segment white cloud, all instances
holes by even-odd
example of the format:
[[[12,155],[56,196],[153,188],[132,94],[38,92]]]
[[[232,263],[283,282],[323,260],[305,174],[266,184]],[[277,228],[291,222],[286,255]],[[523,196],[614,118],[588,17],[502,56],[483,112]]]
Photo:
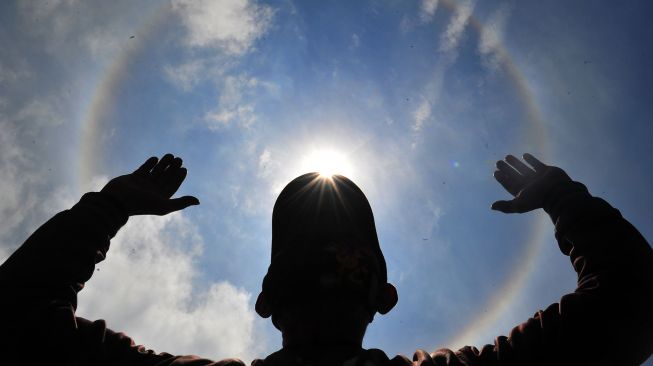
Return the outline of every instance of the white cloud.
[[[196,354],[211,358],[237,357],[251,359],[265,351],[264,337],[255,332],[250,293],[224,281],[209,284],[205,289],[194,288],[194,280],[199,273],[195,261],[202,252],[203,241],[195,227],[181,213],[162,217],[134,217],[114,240],[107,260],[99,265],[94,277],[80,294],[79,315],[93,319],[105,318],[112,329],[126,332],[138,342],[157,351],[166,351],[178,354]],[[44,171],[49,166],[29,142],[32,133],[44,129],[42,124],[25,132],[20,129],[19,117],[9,118],[0,111],[0,171],[0,222],[0,263],[4,262],[20,243],[43,222],[56,212],[72,206],[76,200],[69,186],[56,186]],[[41,115],[45,109],[28,105],[15,113],[25,118]],[[91,184],[94,191],[107,182],[107,177],[96,177]]]
[[[86,90],[81,87],[88,70],[73,67],[75,75],[62,76],[63,69],[80,62],[92,69],[94,63],[87,58],[94,53],[86,42],[95,34],[104,33],[120,38],[129,31],[129,24],[135,17],[123,14],[123,8],[132,2],[116,1],[105,7],[88,2],[65,0],[60,1],[22,1],[17,4],[15,22],[11,35],[2,45],[6,51],[0,57],[0,132],[0,223],[0,262],[4,259],[42,223],[55,213],[69,207],[74,203],[74,167],[76,134],[70,135],[71,128],[76,128],[83,99],[75,91]],[[34,49],[44,53],[36,62],[28,57]],[[104,40],[102,46],[108,49],[112,47]],[[9,47],[20,42],[24,47]]]
[[[204,61],[200,59],[196,59],[176,66],[168,65],[164,66],[164,75],[168,81],[185,91],[189,91],[202,80],[202,76],[206,70]]]
[[[251,97],[258,88],[262,87],[269,91],[276,92],[276,86],[268,82],[262,82],[255,78],[249,77],[246,75],[230,76],[223,79],[217,108],[205,115],[209,128],[214,130],[224,128],[229,126],[235,122],[241,127],[246,128],[250,127],[257,119],[254,109],[254,104],[251,100]]]
[[[152,8],[146,5],[135,12],[133,1],[123,0],[110,1],[110,6],[98,6],[98,2],[73,0],[35,1],[19,1],[18,9],[19,19],[23,24],[22,28],[29,34],[36,37],[43,42],[42,47],[48,52],[58,58],[77,60],[86,52],[100,61],[109,58],[129,42],[129,38],[138,29],[138,25],[142,23],[144,18],[150,15]]]
[[[440,44],[440,50],[444,52],[451,52],[456,50],[466,27],[473,12],[475,5],[475,1],[471,0],[467,0],[459,3],[459,4],[455,9],[450,21],[446,28],[445,32],[441,35]]]
[[[85,31],[80,43],[89,51],[90,55],[100,59],[110,57],[116,52],[124,49],[123,45],[128,45],[129,40],[128,35],[123,32],[116,32],[119,28],[112,24]]]
[[[23,67],[17,68],[11,68],[4,64],[0,58],[0,81],[5,87],[9,84],[19,81],[23,80],[32,76],[32,73],[28,72],[24,65],[20,65]]]
[[[414,21],[410,20],[412,19],[406,15],[404,15],[401,20],[399,24],[399,29],[402,34],[405,34],[413,30],[415,26]]]
[[[80,294],[78,315],[92,319],[101,318],[106,319],[109,327],[118,331],[123,331],[139,343],[158,352],[167,352],[175,354],[194,354],[213,359],[232,357],[251,359],[258,355],[264,346],[254,328],[255,314],[250,303],[251,296],[248,292],[225,281],[209,284],[206,289],[194,288],[194,280],[198,274],[196,259],[202,253],[203,241],[195,226],[179,212],[162,217],[148,216],[133,217],[114,239],[106,260],[98,265],[99,269]]]
[[[437,103],[441,94],[444,81],[444,77],[449,67],[457,60],[459,44],[471,17],[475,6],[475,0],[468,0],[460,2],[454,10],[445,30],[440,37],[440,44],[439,49],[445,57],[435,66],[430,81],[425,84],[422,101],[413,114],[413,120],[412,127],[413,135],[411,146],[414,149],[421,141],[420,133],[424,125],[432,115],[432,109]],[[434,12],[437,7],[437,3],[426,1],[422,3],[422,11],[431,10]]]
[[[249,0],[173,0],[172,9],[179,14],[187,31],[185,45],[192,48],[203,48],[219,50],[216,56],[194,58],[177,66],[166,65],[163,70],[167,80],[183,90],[188,91],[204,80],[209,80],[215,83],[220,93],[217,107],[205,114],[204,118],[210,130],[220,130],[235,124],[244,128],[250,127],[257,119],[254,103],[247,98],[259,85],[271,93],[279,93],[276,85],[241,75],[224,75],[236,65],[242,57],[253,49],[255,41],[267,31],[271,23],[274,13],[271,7]]]
[[[63,118],[53,100],[36,99],[23,105],[10,97],[6,103],[0,103],[0,161],[0,220],[0,247],[4,253],[0,253],[0,260],[4,260],[10,251],[14,249],[49,215],[61,209],[61,207],[55,207],[55,200],[63,197],[66,193],[55,180],[50,159],[43,150],[46,143],[42,142],[53,129],[60,125]]]
[[[250,91],[250,90],[258,85],[258,80],[255,78],[251,78],[244,75],[237,76],[230,76],[226,77],[221,92],[220,99],[220,103],[226,105],[231,105],[239,103],[242,99],[244,94]]]
[[[207,113],[205,119],[209,122],[208,127],[213,130],[217,130],[223,128],[228,127],[232,121],[238,121],[239,125],[246,128],[250,127],[256,120],[256,116],[254,113],[254,108],[252,104],[248,104],[244,105],[239,105],[231,107],[225,107],[221,106],[218,110]]]
[[[422,128],[427,119],[431,117],[431,104],[427,99],[423,98],[422,101],[417,109],[414,113],[414,123],[412,127],[414,132],[419,132]]]
[[[419,10],[417,16],[417,20],[415,17],[406,15],[403,16],[399,24],[399,28],[402,33],[407,33],[413,30],[416,26],[425,25],[431,22],[433,19],[439,4],[439,0],[420,0]]]
[[[431,238],[434,230],[438,228],[439,222],[442,215],[442,209],[438,206],[436,206],[432,200],[428,199],[426,202],[425,213],[426,214],[422,215],[420,232],[424,238]]]
[[[264,178],[269,178],[273,175],[279,172],[281,166],[281,162],[273,157],[272,152],[269,148],[265,148],[259,156],[259,170],[257,176]]]
[[[164,66],[163,69],[164,78],[173,85],[182,90],[188,92],[198,85],[207,82],[215,84],[219,90],[221,89],[226,77],[225,75],[233,68],[237,66],[239,61],[239,57],[228,56],[220,54],[221,55],[212,55],[209,57],[191,57],[179,64],[174,65],[170,64]]]
[[[423,23],[427,23],[431,21],[437,9],[439,1],[437,0],[422,0],[420,7],[420,19]]]
[[[265,149],[261,154],[259,157],[259,169],[264,170],[270,162],[271,158],[271,154],[269,150],[267,149]]]
[[[39,165],[38,155],[33,154],[7,139],[15,136],[13,132],[7,133],[10,128],[2,128],[3,132],[0,136],[0,185],[0,244],[0,263],[4,262],[15,249],[34,231],[51,216],[57,212],[70,207],[74,202],[70,187],[55,185],[43,171],[43,166]]]
[[[350,44],[349,49],[354,49],[359,47],[360,45],[360,38],[357,33],[353,33],[351,37],[351,41]]]
[[[37,205],[38,199],[30,190],[38,181],[38,176],[34,171],[34,157],[17,143],[18,134],[14,126],[2,123],[2,133],[0,133],[0,167],[2,167],[2,174],[0,174],[0,220],[1,224],[0,229],[0,246],[14,248],[19,244],[12,241],[13,231],[24,221],[33,207]]]
[[[504,56],[501,46],[503,42],[504,34],[509,13],[509,9],[507,5],[504,4],[492,13],[487,23],[482,28],[479,41],[478,50],[482,58],[485,65],[492,70],[497,69],[502,61]]]
[[[266,5],[259,5],[255,1],[245,0],[175,0],[172,7],[179,13],[188,31],[186,41],[190,47],[207,47],[216,48],[229,54],[240,55],[249,51],[256,39],[260,37],[269,27],[273,14],[272,9]]]
[[[18,111],[14,117],[16,121],[20,121],[28,123],[32,125],[32,127],[39,126],[57,126],[63,124],[65,120],[63,111],[60,111],[59,105],[62,103],[61,99],[51,95],[48,99],[34,99],[30,101]]]

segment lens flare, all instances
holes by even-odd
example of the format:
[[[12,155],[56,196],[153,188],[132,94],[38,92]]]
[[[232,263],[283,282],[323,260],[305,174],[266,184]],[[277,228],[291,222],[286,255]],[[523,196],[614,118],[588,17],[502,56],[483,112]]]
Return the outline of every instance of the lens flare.
[[[338,174],[350,177],[354,170],[350,161],[346,155],[335,150],[329,149],[323,150],[315,150],[306,156],[301,163],[303,171],[308,172],[312,171],[317,172],[323,177],[330,177]]]

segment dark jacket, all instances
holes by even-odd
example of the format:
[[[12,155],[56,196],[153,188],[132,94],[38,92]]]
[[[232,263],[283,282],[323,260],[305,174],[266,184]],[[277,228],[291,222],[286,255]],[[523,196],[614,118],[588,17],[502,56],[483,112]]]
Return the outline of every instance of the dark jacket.
[[[644,362],[653,351],[653,253],[649,245],[636,229],[605,201],[591,196],[581,183],[570,183],[556,191],[546,202],[545,209],[554,222],[556,239],[563,254],[568,255],[578,275],[578,286],[576,290],[513,329],[508,337],[498,337],[493,344],[479,349],[467,347],[454,351],[444,349],[431,353],[417,351],[414,357],[415,365],[634,365]],[[164,353],[156,353],[136,344],[127,336],[108,329],[103,320],[91,321],[75,316],[77,294],[93,274],[95,264],[105,259],[110,240],[127,220],[127,216],[111,198],[101,193],[86,193],[75,206],[56,215],[37,230],[0,268],[0,365],[34,364],[39,365],[243,365],[237,360],[212,361],[191,356],[175,356]],[[390,360],[381,350],[352,350],[346,365],[409,365],[414,363],[401,355]],[[315,362],[319,364],[319,354],[304,361],[290,350],[281,350],[262,360],[254,360],[253,365],[288,365]]]

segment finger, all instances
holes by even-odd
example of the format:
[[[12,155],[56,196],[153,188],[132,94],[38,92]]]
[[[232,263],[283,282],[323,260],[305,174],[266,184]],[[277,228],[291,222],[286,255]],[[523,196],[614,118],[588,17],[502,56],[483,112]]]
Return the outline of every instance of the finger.
[[[246,366],[242,360],[235,358],[231,358],[229,359],[225,359],[215,363],[215,366]],[[255,365],[255,362],[250,365]]]
[[[152,170],[152,174],[156,177],[159,177],[165,170],[168,166],[172,162],[174,158],[172,154],[165,154],[158,163]]]
[[[526,162],[531,165],[536,172],[546,168],[548,166],[547,165],[543,163],[532,155],[528,153],[524,153],[526,154],[523,154],[523,157]]]
[[[514,213],[518,212],[514,201],[512,200],[508,201],[502,200],[494,202],[491,206],[491,209],[505,213]]]
[[[396,356],[390,360],[389,365],[392,366],[400,366],[411,365],[413,364],[406,356],[402,355],[398,355]]]
[[[175,157],[167,168],[166,171],[168,171],[172,169],[177,169],[181,167],[183,163],[183,160],[179,157]]]
[[[413,357],[413,361],[417,363],[419,365],[433,365],[433,361],[431,355],[425,351],[420,349],[419,349],[414,353]]]
[[[523,178],[521,174],[516,170],[504,161],[502,160],[496,162],[496,169],[503,173],[506,177],[515,181],[519,181]]]
[[[162,186],[163,194],[167,197],[171,197],[179,188],[185,179],[187,172],[187,168],[180,168],[168,173],[167,171],[162,178]]]
[[[508,163],[516,170],[521,174],[525,176],[529,176],[534,174],[536,172],[531,168],[529,167],[520,160],[514,156],[512,155],[507,155],[505,160]]]
[[[159,184],[167,191],[171,185],[178,184],[176,188],[170,193],[170,197],[174,193],[185,177],[185,173],[180,177],[181,166],[183,162],[182,163],[182,159],[177,157],[172,160],[165,171],[162,172],[159,177]],[[181,179],[181,181],[177,184],[177,180]]]
[[[501,171],[495,171],[493,175],[498,182],[504,187],[504,189],[514,196],[516,196],[520,190],[521,185],[520,185]]]
[[[133,174],[137,174],[141,175],[144,174],[149,173],[152,168],[157,164],[158,160],[158,158],[153,156],[153,157],[148,158],[139,168],[135,170]]]
[[[179,198],[171,199],[167,200],[162,206],[159,211],[158,215],[164,215],[187,208],[187,207],[200,204],[199,200],[193,196],[184,196]]]

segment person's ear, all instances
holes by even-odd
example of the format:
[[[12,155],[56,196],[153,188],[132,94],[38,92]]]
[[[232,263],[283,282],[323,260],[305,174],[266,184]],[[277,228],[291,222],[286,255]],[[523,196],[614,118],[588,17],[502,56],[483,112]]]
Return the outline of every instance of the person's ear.
[[[267,318],[271,316],[272,314],[272,309],[270,305],[264,295],[262,291],[258,296],[257,299],[255,306],[255,311],[263,318]]]
[[[390,283],[385,283],[380,289],[379,294],[377,298],[377,311],[381,314],[385,314],[389,312],[397,304],[398,300],[398,296],[396,288]]]

